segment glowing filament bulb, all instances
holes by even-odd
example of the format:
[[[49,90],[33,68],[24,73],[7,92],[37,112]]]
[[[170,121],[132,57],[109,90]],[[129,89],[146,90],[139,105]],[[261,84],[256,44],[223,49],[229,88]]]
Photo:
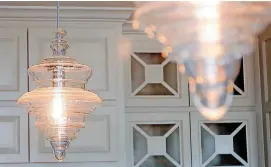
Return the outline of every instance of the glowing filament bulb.
[[[65,111],[64,100],[61,94],[58,94],[54,95],[52,103],[52,118],[54,119],[55,123],[60,124],[65,123],[66,117]]]
[[[221,36],[220,32],[220,28],[219,7],[219,2],[215,0],[210,0],[212,1],[198,1],[196,2],[197,8],[195,12],[196,17],[199,23],[198,38],[198,40],[201,44],[201,51],[200,55],[204,57],[208,56],[211,57],[217,57],[221,51],[221,47],[219,45],[220,40]]]

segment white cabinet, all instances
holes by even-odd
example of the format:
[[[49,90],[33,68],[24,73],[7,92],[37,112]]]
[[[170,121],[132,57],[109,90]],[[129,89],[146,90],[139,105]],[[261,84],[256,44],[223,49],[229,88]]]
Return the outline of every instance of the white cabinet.
[[[254,76],[255,70],[254,57],[252,54],[251,56],[247,56],[243,57],[240,61],[240,70],[234,82],[233,89],[233,100],[231,106],[242,107],[248,106],[249,107],[254,106],[256,105],[255,96],[256,96],[255,91],[256,87],[255,84],[255,80]],[[191,106],[195,106],[191,96]]]
[[[256,112],[228,112],[222,120],[216,121],[209,121],[204,119],[199,113],[195,112],[196,113],[191,113],[191,124],[192,160],[192,167],[222,166],[228,166],[232,167],[239,166],[250,167],[254,167],[258,166],[257,145],[256,117]]]
[[[139,34],[133,35],[129,34],[125,34],[125,38],[127,38],[131,44],[131,49],[124,59],[124,71],[125,75],[124,80],[125,84],[126,106],[189,106],[188,86],[187,77],[182,75],[178,72],[178,65],[174,62],[170,61],[170,59],[163,57],[162,52],[162,47],[159,43],[154,40],[149,39],[146,35]]]
[[[119,136],[117,120],[117,112],[116,107],[110,106],[103,106],[98,108],[94,113],[86,117],[86,127],[77,132],[77,138],[71,142],[66,155],[64,162],[83,162],[106,161],[116,161],[119,159],[118,154],[118,146]],[[56,162],[52,150],[50,143],[46,140],[41,132],[34,125],[34,120],[32,116],[30,119],[30,162]]]
[[[256,97],[255,90],[256,89],[255,82],[254,74],[255,72],[254,55],[250,55],[252,56],[245,56],[241,61],[241,65],[239,73],[235,80],[234,85],[234,96],[232,104],[232,106],[255,106],[256,102],[255,101],[255,95]]]
[[[27,92],[28,88],[27,67],[27,32],[26,28],[18,28],[4,27],[0,27],[0,84],[0,100],[17,100],[23,93]]]
[[[230,112],[222,119],[218,121],[209,121],[204,119],[199,112],[193,112],[179,113],[170,109],[166,109],[162,112],[158,113],[150,109],[148,113],[127,113],[126,118],[127,130],[126,128],[127,142],[127,166],[132,167],[158,166],[161,167],[200,167],[227,166],[234,167],[238,166],[251,167],[258,167],[258,159],[256,121],[256,112]]]
[[[125,82],[126,106],[189,106],[189,97],[187,76],[179,74],[178,65],[167,58],[163,57],[162,52],[163,46],[153,39],[149,39],[145,34],[129,34],[129,33],[124,36],[130,43],[131,48],[128,52],[129,54],[124,58],[125,72]],[[255,106],[255,96],[254,69],[253,56],[246,56],[241,61],[240,71],[234,83],[234,97],[232,106]],[[193,102],[190,98],[190,106],[194,106]]]
[[[66,38],[70,47],[67,51],[67,56],[75,57],[79,63],[84,64],[90,66],[93,70],[92,76],[87,85],[87,89],[89,89],[95,92],[103,99],[108,99],[112,100],[116,99],[117,75],[117,50],[116,52],[117,44],[117,38],[121,33],[117,27],[88,27],[87,25],[83,27],[64,27],[67,32]],[[50,45],[54,35],[50,35],[56,30],[54,28],[45,28],[29,28],[29,66],[39,64],[42,59],[46,57],[52,56],[52,52],[50,48]],[[32,81],[30,81],[30,88],[34,88],[34,85]]]
[[[162,113],[126,113],[126,123],[127,128],[126,132],[127,138],[127,166],[132,167],[145,167],[149,166],[174,167],[186,167],[190,166],[191,162],[190,145],[190,134],[189,117],[189,113],[177,113],[171,112],[169,109]]]
[[[261,82],[261,96],[263,112],[263,119],[264,139],[264,143],[267,147],[266,152],[267,152],[266,156],[267,162],[266,161],[267,167],[271,167],[271,55],[270,57],[271,51],[271,26],[269,26],[263,33],[259,35],[259,46],[259,56],[260,66],[259,64],[260,70],[260,74],[261,74],[259,78]]]
[[[125,38],[129,39],[132,47],[127,56],[121,58],[124,64],[120,64],[117,50],[118,38],[121,34],[119,24],[98,24],[64,23],[64,27],[67,31],[67,39],[70,46],[67,52],[67,56],[75,57],[79,62],[93,67],[93,74],[86,88],[95,92],[105,101],[104,105],[98,108],[96,112],[86,117],[86,127],[78,132],[76,140],[72,141],[68,150],[65,162],[84,162],[98,164],[117,164],[122,167],[127,157],[127,167],[161,166],[180,167],[201,167],[213,165],[220,165],[257,167],[257,144],[255,116],[254,112],[229,112],[221,121],[211,122],[203,119],[198,112],[191,112],[194,108],[189,96],[187,77],[178,72],[179,65],[162,56],[162,47],[157,41],[149,39],[145,34],[125,33]],[[30,77],[28,81],[27,72],[27,66],[39,64],[42,59],[53,55],[50,46],[53,36],[54,28],[47,26],[30,26],[27,37],[27,28],[12,28],[0,27],[0,78],[0,131],[3,135],[0,139],[0,163],[17,163],[34,162],[30,165],[46,162],[43,166],[48,162],[56,162],[49,143],[34,125],[35,118],[31,117],[28,125],[28,116],[23,108],[2,106],[2,101],[15,101],[24,93],[28,91],[28,82],[30,91],[35,87]],[[242,67],[234,85],[235,94],[233,106],[255,106],[255,99],[254,68],[253,57],[245,57]],[[221,132],[220,128],[224,131],[230,130],[232,132]],[[224,164],[221,159],[228,160]],[[123,107],[127,107],[125,113]],[[125,93],[125,102],[123,97]]]
[[[17,163],[28,162],[28,114],[22,108],[12,107],[0,107],[0,131],[1,135],[0,140],[0,163]]]

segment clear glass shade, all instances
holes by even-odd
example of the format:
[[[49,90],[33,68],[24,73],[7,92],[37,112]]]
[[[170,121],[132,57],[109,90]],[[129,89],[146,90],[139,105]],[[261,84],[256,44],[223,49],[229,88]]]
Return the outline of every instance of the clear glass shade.
[[[232,96],[233,90],[233,86],[234,80],[238,74],[240,66],[240,61],[235,60],[231,63],[223,64],[218,64],[208,59],[201,61],[186,61],[184,64],[185,72],[190,76],[189,81],[189,86],[193,101],[195,105],[202,114],[202,115],[211,120],[217,120],[223,117],[226,112],[232,101],[233,95]]]
[[[214,58],[219,62],[224,63],[231,62],[231,60],[240,58],[245,55],[250,55],[254,48],[255,36],[267,26],[271,19],[271,2],[230,2],[215,0],[203,0],[201,1],[182,1],[146,2],[135,2],[138,7],[133,16],[133,27],[137,29],[142,29],[147,33],[150,38],[155,38],[165,45],[165,52],[169,53],[172,52],[177,54],[183,62],[187,60],[199,60],[209,58]]]
[[[232,102],[233,83],[239,71],[240,63],[240,59],[244,56],[252,54],[255,43],[255,36],[261,32],[268,24],[271,20],[271,2],[230,2],[214,0],[192,1],[134,2],[138,7],[133,16],[133,28],[144,30],[150,38],[155,38],[165,46],[163,52],[181,65],[179,70],[186,73],[190,77],[189,84],[194,103],[201,113],[209,119],[220,119],[225,113]]]
[[[96,94],[85,89],[85,85],[90,77],[91,75],[91,68],[85,65],[80,64],[73,58],[65,56],[66,49],[68,48],[67,44],[63,37],[66,34],[64,30],[60,29],[56,31],[56,38],[51,46],[54,56],[45,59],[41,61],[41,64],[33,66],[29,68],[29,73],[37,87],[37,88],[30,92],[24,94],[18,101],[18,103],[27,107],[28,112],[36,117],[35,125],[43,132],[46,139],[49,140],[53,148],[56,159],[60,161],[64,159],[66,150],[71,140],[76,139],[76,133],[81,128],[85,127],[85,116],[94,111],[96,107],[98,107],[102,101]]]

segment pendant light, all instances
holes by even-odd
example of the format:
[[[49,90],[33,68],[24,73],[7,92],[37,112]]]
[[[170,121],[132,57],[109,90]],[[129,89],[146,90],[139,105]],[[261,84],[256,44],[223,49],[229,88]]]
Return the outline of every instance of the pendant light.
[[[240,69],[240,59],[244,56],[251,55],[255,45],[255,38],[271,21],[271,2],[251,2],[245,1],[235,2],[231,2],[215,0],[200,0],[196,1],[171,1],[135,2],[137,9],[134,13],[133,18],[133,28],[143,30],[148,34],[149,38],[155,38],[165,46],[164,53],[181,64],[179,68],[181,72],[185,72],[189,77],[189,86],[193,101],[200,112],[209,119],[216,120],[221,118],[226,112],[232,102],[233,83]]]
[[[58,161],[64,160],[66,151],[70,143],[70,141],[76,138],[76,132],[85,127],[85,116],[92,112],[101,104],[102,100],[94,93],[88,91],[85,87],[87,82],[91,76],[92,70],[90,67],[78,63],[75,58],[65,56],[68,45],[64,37],[66,33],[63,29],[59,27],[59,2],[57,2],[57,28],[55,34],[55,38],[52,42],[51,47],[54,56],[43,59],[39,65],[32,66],[28,70],[29,75],[31,76],[37,88],[30,92],[26,93],[18,99],[18,103],[26,106],[30,115],[34,115],[36,117],[35,126],[39,128],[44,133],[44,137],[51,143],[55,157]]]

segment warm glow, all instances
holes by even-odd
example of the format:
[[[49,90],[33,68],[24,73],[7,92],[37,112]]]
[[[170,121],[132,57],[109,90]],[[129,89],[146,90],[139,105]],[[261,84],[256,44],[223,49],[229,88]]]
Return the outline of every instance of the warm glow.
[[[178,71],[181,73],[185,73],[185,66],[182,64],[181,63],[178,67]]]
[[[60,124],[66,123],[65,122],[66,118],[64,102],[63,96],[61,94],[58,94],[54,95],[54,97],[52,101],[52,118],[54,119],[55,123]]]
[[[233,86],[230,82],[235,80],[240,68],[236,66],[241,57],[251,55],[255,46],[255,41],[256,35],[263,31],[271,21],[271,2],[265,2],[254,3],[246,2],[229,2],[217,0],[199,0],[193,1],[166,1],[162,2],[158,1],[139,2],[135,2],[137,9],[133,16],[133,27],[141,31],[144,30],[147,35],[152,38],[154,34],[156,38],[164,47],[170,46],[172,51],[171,54],[167,54],[167,49],[164,50],[162,56],[166,56],[172,60],[176,60],[178,64],[184,64],[186,68],[179,66],[178,71],[187,73],[189,80],[189,89],[195,105],[205,117],[211,120],[216,120],[221,118],[225,113],[229,107],[232,101]],[[258,21],[253,21],[256,17]],[[149,27],[155,27],[155,29]]]
[[[209,1],[196,1],[198,8],[195,13],[196,17],[197,18],[199,23],[198,40],[202,43],[203,43],[201,51],[203,52],[199,55],[206,56],[215,56],[215,57],[219,55],[218,53],[220,52],[219,49],[214,48],[213,45],[214,44],[218,43],[220,39],[220,26],[219,19],[220,21],[219,14],[219,1],[213,0]]]
[[[211,90],[206,93],[206,94],[209,106],[209,107],[214,108],[217,106],[219,106],[219,99],[220,95],[219,97],[220,93],[219,90]]]
[[[200,0],[195,2],[198,7],[198,8],[196,12],[196,17],[200,19],[217,19],[219,17],[218,12],[218,7],[220,2],[217,0]]]
[[[196,16],[201,24],[203,22],[202,30],[200,30],[199,35],[199,40],[203,42],[215,42],[218,40],[219,40],[220,35],[219,28],[219,2],[217,1],[197,1],[198,7],[197,11],[196,12]]]
[[[225,114],[228,109],[229,108],[221,107],[219,108],[214,109],[206,108],[200,108],[199,110],[200,112],[206,119],[215,121],[221,119]]]

